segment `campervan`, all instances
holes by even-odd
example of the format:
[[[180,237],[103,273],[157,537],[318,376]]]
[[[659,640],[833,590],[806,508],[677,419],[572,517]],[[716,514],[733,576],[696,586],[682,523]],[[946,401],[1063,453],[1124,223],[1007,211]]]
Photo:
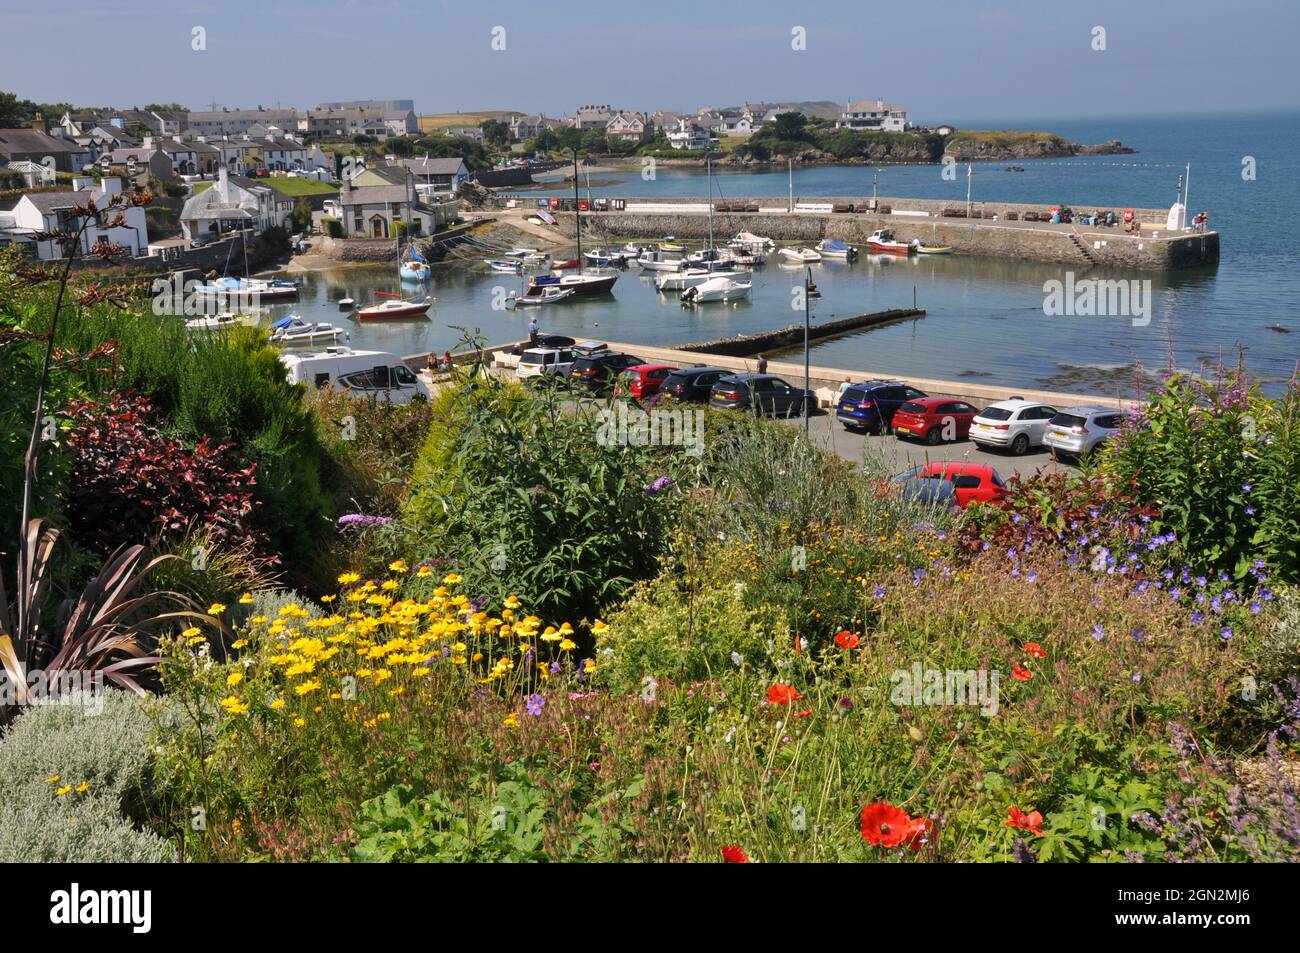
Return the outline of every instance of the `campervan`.
[[[395,403],[408,403],[417,398],[429,399],[430,394],[424,382],[398,357],[387,352],[368,350],[355,350],[346,346],[330,346],[322,349],[281,354],[280,359],[287,369],[289,382],[318,387],[330,386],[358,397],[370,396]]]

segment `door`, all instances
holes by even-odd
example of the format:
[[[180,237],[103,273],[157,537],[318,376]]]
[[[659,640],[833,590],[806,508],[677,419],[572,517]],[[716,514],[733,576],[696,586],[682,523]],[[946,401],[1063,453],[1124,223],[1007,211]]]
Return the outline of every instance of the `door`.
[[[1032,408],[1023,415],[1028,418],[1029,423],[1030,443],[1037,445],[1042,445],[1048,420],[1055,416],[1056,412],[1054,408],[1043,406]]]
[[[380,215],[375,215],[370,219],[371,233],[371,237],[376,238],[384,238],[388,237],[387,221]]]

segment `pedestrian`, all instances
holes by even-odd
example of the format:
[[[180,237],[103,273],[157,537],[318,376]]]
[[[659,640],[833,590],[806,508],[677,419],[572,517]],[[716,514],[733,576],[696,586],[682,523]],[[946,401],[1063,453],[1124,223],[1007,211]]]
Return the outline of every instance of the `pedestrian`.
[[[426,369],[432,374],[438,370],[438,365],[436,356],[434,352],[429,352],[426,359]]]
[[[842,383],[839,386],[836,396],[835,402],[837,406],[845,393],[851,386],[851,379],[846,377]]]
[[[453,369],[453,360],[449,350],[444,352],[442,360],[445,369],[449,371]]]
[[[757,373],[762,374],[766,374],[767,372],[768,363],[766,358],[761,352],[758,356],[757,365]]]
[[[539,326],[536,317],[530,317],[528,328],[530,343],[536,346],[539,333]]]

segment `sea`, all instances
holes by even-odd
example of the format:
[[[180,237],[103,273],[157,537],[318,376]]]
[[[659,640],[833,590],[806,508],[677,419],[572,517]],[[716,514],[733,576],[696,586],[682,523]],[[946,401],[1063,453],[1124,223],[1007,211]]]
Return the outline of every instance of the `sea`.
[[[1208,210],[1210,227],[1222,233],[1219,265],[1171,273],[1093,271],[1088,276],[1151,280],[1150,321],[1142,324],[1127,316],[1047,316],[1044,282],[1063,279],[1063,265],[969,256],[864,256],[851,264],[827,262],[813,266],[815,322],[914,304],[926,310],[926,317],[814,345],[812,363],[892,376],[967,379],[990,385],[1130,396],[1169,367],[1212,373],[1218,365],[1244,365],[1266,394],[1280,394],[1300,362],[1300,184],[1293,156],[1300,142],[1300,113],[1098,119],[970,120],[957,124],[966,128],[1043,129],[1086,144],[1119,139],[1136,154],[973,163],[970,180],[972,201],[1065,204],[1081,210],[1171,206],[1184,175],[1190,213]],[[494,344],[522,338],[530,311],[501,308],[509,292],[522,289],[524,282],[472,260],[436,265],[429,292],[437,299],[425,320],[361,324],[337,307],[339,297],[373,301],[375,291],[397,291],[396,266],[355,267],[305,274],[301,300],[272,310],[342,324],[350,330],[349,344],[407,355],[452,348],[472,334]],[[773,258],[756,274],[750,301],[683,307],[674,295],[662,295],[634,267],[623,272],[611,296],[536,308],[543,330],[578,337],[665,346],[802,324],[803,312],[794,294],[803,281],[804,269],[779,265]],[[937,165],[819,166],[794,171],[796,199],[814,202],[818,196],[871,196],[882,196],[966,200],[966,169],[946,180]],[[589,189],[594,197],[709,196],[704,170],[660,168],[649,182],[637,171],[600,173]],[[787,171],[715,171],[713,197],[785,196]],[[527,199],[559,193],[554,185],[522,193]]]

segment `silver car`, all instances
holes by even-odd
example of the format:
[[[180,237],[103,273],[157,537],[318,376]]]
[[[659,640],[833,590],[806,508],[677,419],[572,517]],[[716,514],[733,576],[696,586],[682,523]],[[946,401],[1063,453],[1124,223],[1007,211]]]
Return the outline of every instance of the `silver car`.
[[[1044,444],[1052,453],[1054,457],[1063,455],[1078,458],[1088,457],[1106,440],[1119,430],[1124,415],[1114,408],[1094,406],[1068,408],[1057,413],[1048,423],[1044,436]]]
[[[988,406],[973,418],[969,431],[969,439],[981,447],[1005,449],[1018,456],[1025,454],[1033,446],[1039,446],[1043,444],[1047,422],[1057,413],[1056,409],[1048,405],[1018,397],[1014,397]]]

